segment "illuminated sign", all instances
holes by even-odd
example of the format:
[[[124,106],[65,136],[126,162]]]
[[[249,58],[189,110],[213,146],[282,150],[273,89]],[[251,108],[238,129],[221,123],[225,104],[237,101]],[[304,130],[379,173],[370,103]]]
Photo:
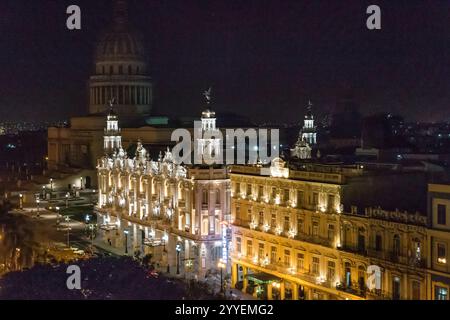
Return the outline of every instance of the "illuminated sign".
[[[228,261],[228,239],[227,232],[228,228],[226,224],[223,224],[222,227],[222,260],[226,265]]]

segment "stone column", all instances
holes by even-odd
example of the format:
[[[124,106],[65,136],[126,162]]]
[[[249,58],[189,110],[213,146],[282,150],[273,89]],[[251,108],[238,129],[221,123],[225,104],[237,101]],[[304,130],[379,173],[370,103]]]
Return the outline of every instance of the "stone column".
[[[299,299],[299,295],[298,284],[296,283],[291,283],[292,291],[292,298],[293,300],[297,300]]]
[[[247,292],[246,291],[248,284],[247,273],[248,275],[248,269],[247,267],[243,267],[243,292]]]
[[[408,277],[406,273],[403,273],[402,277],[400,278],[401,280],[401,299],[406,300],[408,299],[408,292],[409,294],[408,285]]]
[[[280,300],[285,300],[285,282],[283,281],[281,281],[280,286]]]
[[[232,264],[231,273],[231,287],[234,288],[238,280],[238,265],[235,263]]]
[[[267,300],[273,300],[272,284],[273,283],[268,283],[267,286]]]

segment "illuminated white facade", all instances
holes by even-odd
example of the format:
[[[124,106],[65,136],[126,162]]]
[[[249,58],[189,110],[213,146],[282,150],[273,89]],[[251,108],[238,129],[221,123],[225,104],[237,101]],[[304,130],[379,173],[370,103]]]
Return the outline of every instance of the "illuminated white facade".
[[[122,247],[124,243],[134,252],[138,250],[142,254],[150,253],[155,257],[155,242],[168,249],[166,253],[162,252],[159,264],[181,273],[189,271],[192,275],[201,276],[216,269],[219,261],[227,251],[228,241],[227,233],[230,214],[230,185],[226,168],[205,166],[195,167],[176,164],[169,149],[156,160],[150,159],[147,151],[139,140],[134,157],[130,158],[120,145],[120,133],[117,116],[113,119],[108,116],[105,132],[105,156],[99,159],[97,164],[99,190],[97,210],[100,224],[105,230],[114,225],[114,229],[124,230],[112,235],[106,231],[103,236],[105,241],[112,241],[114,246]],[[111,144],[111,136],[119,143]],[[215,128],[214,122],[207,128]],[[111,135],[112,131],[118,135]]]

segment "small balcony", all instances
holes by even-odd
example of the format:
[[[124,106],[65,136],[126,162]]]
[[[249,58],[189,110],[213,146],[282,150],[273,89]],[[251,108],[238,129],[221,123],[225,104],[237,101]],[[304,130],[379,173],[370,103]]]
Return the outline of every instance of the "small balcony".
[[[333,240],[331,240],[327,238],[317,236],[309,235],[304,233],[300,233],[295,236],[296,241],[297,240],[312,243],[328,247],[333,247]]]

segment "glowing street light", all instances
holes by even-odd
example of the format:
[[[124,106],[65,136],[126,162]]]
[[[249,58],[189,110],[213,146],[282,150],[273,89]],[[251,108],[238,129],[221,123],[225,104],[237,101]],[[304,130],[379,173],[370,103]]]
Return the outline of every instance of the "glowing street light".
[[[128,230],[124,230],[125,240],[125,254],[128,254],[128,236],[129,232]]]
[[[177,262],[177,269],[176,273],[179,274],[180,274],[180,254],[182,247],[181,249],[181,244],[179,243],[178,242],[176,246]]]
[[[23,208],[23,194],[20,193],[19,196],[19,207],[21,211]]]
[[[66,199],[66,208],[68,208],[69,204],[68,199],[69,201],[69,193],[66,193],[65,197]]]
[[[51,177],[49,181],[50,181],[50,189],[52,193],[53,191],[53,180]]]
[[[37,209],[37,217],[41,216],[40,215],[40,199],[38,198],[36,199]]]

